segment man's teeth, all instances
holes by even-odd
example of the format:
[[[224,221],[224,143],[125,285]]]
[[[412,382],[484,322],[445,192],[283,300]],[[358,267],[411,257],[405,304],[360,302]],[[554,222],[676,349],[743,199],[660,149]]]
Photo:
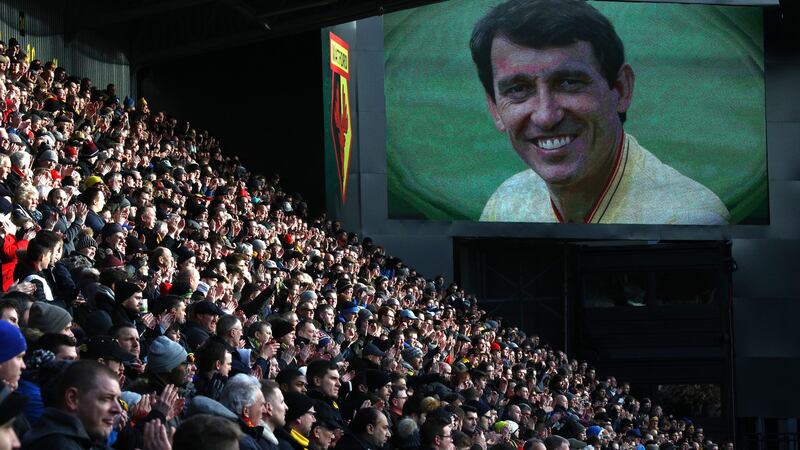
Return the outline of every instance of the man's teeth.
[[[536,145],[541,148],[547,150],[552,150],[560,148],[572,142],[573,138],[572,136],[561,136],[563,137],[541,138],[535,140]]]

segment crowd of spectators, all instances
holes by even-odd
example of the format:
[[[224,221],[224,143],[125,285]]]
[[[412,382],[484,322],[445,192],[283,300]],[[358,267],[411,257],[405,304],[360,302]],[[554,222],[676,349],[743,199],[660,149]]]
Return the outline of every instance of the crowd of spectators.
[[[633,397],[629,384],[605,375],[497,318],[488,317],[474,297],[441,276],[428,280],[370,239],[342,229],[338,221],[312,216],[300,196],[282,191],[278,176],[267,177],[248,171],[235,156],[225,155],[215,138],[150,107],[145,99],[120,98],[113,84],[102,89],[50,62],[28,59],[15,39],[0,43],[0,199],[2,298],[0,302],[0,448],[49,449],[341,449],[717,449],[695,422],[669,415],[649,399]]]

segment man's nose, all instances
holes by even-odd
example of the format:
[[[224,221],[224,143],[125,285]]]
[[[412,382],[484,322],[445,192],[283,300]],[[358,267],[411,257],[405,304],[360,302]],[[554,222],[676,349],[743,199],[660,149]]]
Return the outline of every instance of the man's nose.
[[[531,121],[539,128],[543,130],[549,130],[554,128],[562,121],[564,114],[563,108],[555,94],[544,90],[533,99],[533,109],[531,113]]]

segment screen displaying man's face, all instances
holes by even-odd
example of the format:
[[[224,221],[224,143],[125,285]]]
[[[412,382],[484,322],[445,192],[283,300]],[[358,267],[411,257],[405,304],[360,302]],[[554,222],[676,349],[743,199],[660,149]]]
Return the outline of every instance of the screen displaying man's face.
[[[492,44],[491,58],[494,77],[494,100],[487,97],[489,107],[498,129],[506,133],[520,158],[546,182],[559,187],[578,189],[589,182],[603,183],[608,170],[612,165],[621,138],[622,126],[618,113],[627,111],[630,97],[629,82],[624,76],[611,88],[600,72],[590,43],[582,41],[568,46],[539,49],[523,47],[499,36]]]
[[[609,1],[535,0],[451,0],[383,15],[385,127],[388,220],[488,221],[495,222],[724,225],[769,223],[764,82],[764,12],[761,7]],[[508,2],[523,8],[555,8],[560,14],[513,14],[494,21],[484,21]],[[611,26],[611,40],[601,27],[570,27],[588,7]],[[491,43],[491,52],[473,53],[478,24],[486,24],[485,40]],[[616,39],[625,47],[620,61],[612,57]],[[543,26],[527,28],[530,20]],[[547,31],[528,34],[529,29]]]

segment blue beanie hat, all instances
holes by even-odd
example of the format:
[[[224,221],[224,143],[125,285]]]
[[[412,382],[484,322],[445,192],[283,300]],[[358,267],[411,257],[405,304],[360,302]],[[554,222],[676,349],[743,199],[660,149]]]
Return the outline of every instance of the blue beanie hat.
[[[599,436],[599,435],[602,431],[602,427],[595,425],[586,429],[586,433],[587,437]]]
[[[5,320],[0,320],[0,363],[3,363],[26,351],[26,342],[22,334],[18,328]]]

